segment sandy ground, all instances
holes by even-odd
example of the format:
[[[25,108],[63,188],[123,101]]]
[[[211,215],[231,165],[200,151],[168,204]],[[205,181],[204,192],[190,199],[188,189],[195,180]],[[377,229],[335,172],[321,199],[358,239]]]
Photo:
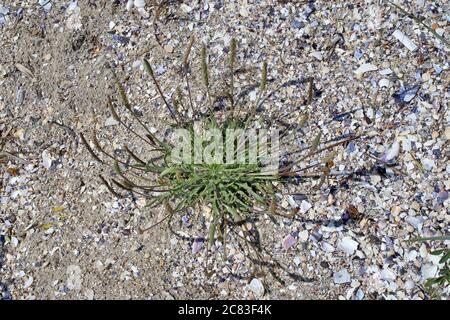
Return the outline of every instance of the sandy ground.
[[[309,5],[300,1],[186,2],[182,5],[174,1],[159,9],[149,0],[144,12],[126,8],[126,1],[78,1],[76,9],[68,9],[69,1],[55,1],[48,12],[35,1],[24,2],[5,0],[2,5],[10,8],[5,25],[0,30],[0,100],[2,199],[0,210],[0,297],[16,299],[196,299],[241,298],[334,299],[427,298],[422,286],[428,269],[439,268],[429,255],[430,246],[400,242],[409,237],[449,232],[449,201],[442,192],[449,191],[448,143],[449,99],[448,48],[405,17],[401,17],[386,4],[378,5],[369,1],[314,1]],[[167,116],[160,105],[152,107],[156,92],[142,72],[139,62],[143,51],[161,75],[161,83],[171,90],[177,82],[178,65],[191,33],[207,43],[218,73],[226,56],[225,49],[231,36],[237,36],[240,52],[238,58],[243,67],[255,71],[263,59],[269,60],[270,74],[276,82],[303,76],[314,76],[316,80],[315,103],[307,109],[320,124],[329,123],[326,135],[335,136],[363,128],[374,132],[370,139],[355,143],[356,152],[336,160],[348,170],[366,169],[371,173],[358,182],[346,187],[337,180],[330,182],[340,189],[334,194],[328,189],[313,193],[307,185],[296,190],[307,194],[313,207],[300,222],[282,218],[279,225],[270,225],[267,218],[261,222],[265,242],[277,258],[291,269],[317,279],[311,284],[287,279],[283,286],[267,274],[257,275],[266,286],[262,296],[247,286],[250,279],[239,279],[228,274],[220,259],[214,262],[216,272],[209,278],[204,273],[205,252],[192,253],[192,242],[176,239],[164,226],[139,235],[138,228],[162,216],[161,210],[148,210],[139,198],[116,199],[99,181],[98,174],[111,175],[111,169],[96,163],[80,142],[79,132],[89,134],[94,127],[101,131],[101,141],[118,143],[129,140],[120,129],[104,124],[110,116],[105,104],[107,97],[114,94],[114,84],[106,64],[112,65],[144,119],[159,132],[163,132],[163,121]],[[360,156],[367,145],[382,155],[396,138],[402,143],[398,168],[407,172],[407,177],[390,172],[374,172],[374,160]],[[363,220],[336,229],[321,225],[320,220],[339,220],[348,203],[353,203],[364,216]],[[412,8],[439,23],[438,28],[448,32],[448,5],[438,0],[433,13],[417,1]],[[421,83],[420,92],[411,103],[400,105],[391,95],[414,83]],[[303,86],[286,91],[292,98],[276,102],[291,107],[299,104],[307,89]],[[402,30],[419,46],[419,50],[411,51],[391,35],[396,28]],[[349,254],[340,252],[338,243],[346,236],[357,240],[358,250]],[[365,62],[378,66],[377,70],[358,78],[353,72]],[[287,251],[281,248],[283,237],[292,232],[299,242]],[[375,115],[375,123],[364,122],[363,112],[341,115],[360,107]],[[352,280],[340,282],[338,273],[348,269]],[[415,142],[413,158],[405,147],[406,140]],[[408,165],[417,162],[426,167],[429,161],[434,163],[430,170]],[[318,229],[326,239],[312,239]],[[205,229],[198,227],[198,236],[205,236]],[[21,17],[12,15],[22,6]],[[389,68],[393,74],[379,74]],[[358,59],[358,49],[365,55]],[[343,119],[331,120],[340,114]],[[306,239],[299,236],[306,230]]]

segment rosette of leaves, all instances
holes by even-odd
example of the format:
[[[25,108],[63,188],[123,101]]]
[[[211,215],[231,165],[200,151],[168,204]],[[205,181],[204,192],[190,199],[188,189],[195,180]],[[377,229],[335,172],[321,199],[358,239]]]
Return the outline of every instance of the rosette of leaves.
[[[209,222],[208,243],[209,248],[218,240],[223,243],[223,253],[226,258],[225,242],[232,236],[245,244],[248,258],[257,265],[266,265],[274,277],[273,266],[285,269],[278,261],[263,262],[263,254],[271,254],[260,245],[258,228],[248,228],[248,223],[252,224],[264,213],[274,220],[276,216],[293,217],[298,213],[298,208],[287,211],[280,206],[280,188],[294,179],[301,173],[304,177],[307,170],[320,168],[319,172],[309,175],[325,180],[333,164],[333,151],[312,165],[307,161],[325,152],[356,138],[352,136],[322,142],[320,127],[307,147],[299,148],[292,146],[281,161],[279,171],[262,172],[263,163],[259,157],[257,163],[247,164],[192,164],[188,163],[176,164],[170,159],[174,145],[153,133],[136,114],[122,85],[113,72],[116,80],[116,87],[120,102],[115,102],[112,96],[108,98],[107,104],[113,117],[132,135],[150,145],[153,155],[136,154],[131,147],[123,146],[132,162],[127,162],[100,145],[96,133],[92,134],[93,148],[82,133],[81,139],[87,149],[96,160],[103,163],[109,160],[116,173],[116,177],[108,178],[100,176],[101,180],[112,193],[119,197],[132,193],[146,198],[148,207],[163,206],[168,214],[148,228],[139,230],[143,232],[166,221],[170,231],[183,238],[172,226],[172,222],[180,219],[184,211],[194,208],[201,214],[202,206],[210,207],[212,214]],[[274,85],[272,90],[267,89],[275,79],[269,79],[267,62],[263,62],[259,74],[259,81],[252,86],[240,87],[236,84],[237,63],[236,54],[236,39],[231,40],[227,62],[228,85],[220,94],[214,93],[211,87],[207,52],[205,45],[201,45],[199,67],[203,90],[201,103],[195,102],[190,79],[194,70],[189,59],[195,41],[192,37],[184,54],[180,68],[183,86],[178,86],[170,99],[164,92],[150,63],[144,58],[143,64],[172,120],[172,126],[186,129],[191,133],[193,149],[206,147],[206,145],[195,146],[196,131],[193,123],[201,120],[206,128],[213,128],[225,133],[227,129],[247,129],[263,125],[270,129],[282,122],[289,112],[271,118],[260,111],[263,105],[280,90],[289,86],[303,84],[308,87],[305,102],[310,105],[313,97],[313,78],[303,78]],[[296,137],[290,135],[292,131],[299,132],[308,122],[308,115],[303,115],[300,121],[284,126],[279,139],[290,146]],[[138,131],[120,117],[116,110],[123,107],[142,130]],[[251,90],[257,89],[255,102],[247,102],[242,98]],[[224,105],[223,112],[217,112],[219,104]],[[301,276],[290,274],[298,279],[307,280]],[[236,150],[243,147],[236,142]],[[244,148],[244,154],[249,150]]]

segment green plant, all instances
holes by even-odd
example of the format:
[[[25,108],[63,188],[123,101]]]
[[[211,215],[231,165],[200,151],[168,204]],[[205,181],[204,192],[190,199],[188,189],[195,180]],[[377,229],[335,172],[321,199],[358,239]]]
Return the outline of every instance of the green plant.
[[[428,293],[432,296],[436,296],[436,292],[435,285],[437,289],[442,288],[450,284],[450,265],[449,267],[450,259],[450,248],[440,248],[429,253],[432,255],[440,256],[439,264],[445,264],[440,270],[438,276],[431,278],[427,279],[425,283],[425,288]],[[428,237],[419,238],[411,240],[412,241],[424,242],[425,241],[443,241],[450,240],[450,235],[446,235],[442,236]]]
[[[285,268],[278,262],[265,262],[262,254],[271,254],[260,245],[258,228],[248,228],[248,223],[254,224],[255,219],[263,213],[268,214],[273,220],[275,216],[293,217],[299,210],[294,209],[287,213],[279,205],[283,184],[289,183],[292,178],[309,169],[321,167],[319,175],[324,177],[329,174],[335,152],[328,154],[322,160],[301,169],[295,169],[300,164],[307,164],[308,160],[338,146],[357,138],[356,134],[340,139],[322,142],[320,129],[308,147],[290,150],[291,160],[283,164],[279,170],[263,171],[264,164],[259,154],[256,162],[231,164],[223,163],[177,163],[173,158],[174,143],[157,137],[134,112],[123,87],[116,77],[116,86],[122,105],[145,133],[140,133],[119,116],[116,103],[110,97],[107,103],[113,117],[130,133],[150,146],[157,156],[135,154],[129,146],[123,147],[133,162],[127,163],[102,147],[94,131],[92,141],[95,148],[102,156],[111,160],[117,177],[108,179],[100,176],[101,180],[114,195],[122,196],[116,189],[140,195],[148,199],[148,207],[164,206],[168,214],[164,218],[142,232],[166,222],[172,232],[184,238],[172,228],[172,220],[179,214],[193,207],[201,215],[205,205],[210,208],[212,213],[209,223],[208,242],[210,248],[217,238],[225,244],[230,233],[236,239],[243,242],[249,259],[257,265],[267,265],[271,274],[280,280],[275,274],[272,267]],[[262,65],[259,82],[251,88],[258,88],[258,92],[254,103],[245,103],[243,97],[248,87],[240,88],[235,84],[237,40],[231,40],[228,62],[229,76],[227,87],[221,91],[214,93],[211,87],[207,53],[204,44],[201,48],[199,69],[203,87],[203,100],[194,102],[190,76],[193,70],[189,59],[195,38],[191,38],[181,64],[184,86],[177,87],[171,101],[168,101],[149,62],[144,58],[143,64],[158,92],[161,100],[173,120],[172,128],[182,128],[190,132],[188,144],[192,147],[193,154],[197,150],[202,154],[212,141],[205,141],[197,145],[196,140],[201,133],[196,130],[195,123],[201,121],[207,130],[212,129],[218,130],[226,140],[225,132],[230,129],[244,131],[262,124],[270,131],[277,125],[277,119],[270,119],[258,111],[266,101],[277,92],[290,85],[309,84],[307,103],[311,104],[313,92],[313,78],[307,78],[280,84],[268,92],[268,69],[266,61]],[[306,127],[309,118],[305,114],[299,123],[290,124],[281,131],[280,138],[288,145],[294,141],[295,136],[289,136],[290,130]],[[233,140],[232,144],[236,147],[234,153],[243,150],[244,158],[249,159],[252,145]],[[90,145],[82,133],[81,139],[87,149],[97,161],[104,162]],[[224,113],[219,116],[215,109],[219,101],[224,98],[227,103]],[[300,276],[291,274],[300,280],[309,280]],[[223,256],[226,260],[226,245],[224,245]],[[223,158],[231,155],[224,151]],[[143,178],[149,174],[151,178]]]

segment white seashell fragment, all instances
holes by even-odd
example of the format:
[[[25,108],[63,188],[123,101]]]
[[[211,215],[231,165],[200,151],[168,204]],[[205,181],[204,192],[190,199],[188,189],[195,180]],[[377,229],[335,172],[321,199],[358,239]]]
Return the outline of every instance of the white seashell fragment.
[[[70,265],[67,267],[66,274],[68,275],[67,282],[67,287],[71,290],[75,290],[79,291],[81,289],[82,285],[82,271],[80,267],[76,265]]]
[[[304,230],[300,232],[299,231],[298,238],[301,242],[306,242],[308,239],[308,230]]]
[[[51,1],[47,0],[39,0],[39,5],[41,5],[47,13],[48,12],[51,10],[52,6],[52,5]]]
[[[140,68],[142,64],[141,61],[137,60],[133,62],[132,67],[138,69],[136,68]]]
[[[203,241],[202,241],[197,240],[193,242],[192,249],[192,253],[195,254],[199,252],[203,249],[204,245]]]
[[[421,271],[422,279],[425,280],[431,278],[436,277],[438,269],[439,268],[435,265],[430,264],[426,264],[421,267]]]
[[[386,68],[386,69],[381,70],[378,72],[382,75],[388,75],[393,73],[393,72],[390,68]]]
[[[400,145],[398,141],[394,141],[394,142],[391,146],[380,159],[380,160],[384,162],[388,162],[394,159],[398,156],[400,148]]]
[[[388,281],[394,281],[396,279],[396,275],[392,270],[385,268],[387,269],[383,269],[380,274],[380,279]]]
[[[78,30],[82,28],[82,18],[80,8],[77,3],[77,1],[72,1],[66,11],[67,16],[66,27],[71,30]]]
[[[358,246],[358,242],[354,241],[351,237],[345,237],[338,243],[337,248],[343,251],[349,255],[352,255],[356,250]]]
[[[19,241],[16,237],[12,237],[11,240],[11,244],[13,247],[17,247],[19,243]]]
[[[425,220],[423,217],[408,216],[405,220],[412,226],[416,229],[421,230],[422,226],[422,225]]]
[[[427,249],[425,244],[423,243],[419,249],[419,253],[421,257],[425,259],[428,255]]]
[[[181,3],[180,9],[185,13],[190,13],[192,11],[192,7],[189,6],[183,3],[182,5]]]
[[[94,298],[94,292],[93,290],[88,288],[89,289],[84,290],[84,296],[85,296],[87,300],[93,300]]]
[[[67,9],[68,10],[75,10],[76,7],[78,7],[78,5],[77,1],[71,1]]]
[[[287,250],[291,247],[296,244],[297,241],[292,235],[288,234],[283,240],[282,245],[285,250]]]
[[[430,171],[434,168],[435,164],[434,160],[426,158],[424,159],[422,159],[422,164],[425,170]]]
[[[105,126],[113,126],[119,124],[119,122],[118,121],[113,118],[115,117],[110,117],[106,119],[105,122]]]
[[[2,28],[7,23],[7,19],[6,17],[9,12],[9,8],[5,7],[1,5],[0,6],[0,28]],[[3,77],[6,72],[3,68],[4,67],[0,67],[0,76]]]
[[[47,150],[44,150],[42,154],[42,164],[46,169],[50,169],[51,168],[53,159],[52,158]]]
[[[412,250],[408,252],[405,257],[406,257],[406,261],[410,262],[415,260],[417,258],[418,254],[419,253],[415,250]]]
[[[148,19],[150,16],[150,14],[143,8],[138,8],[138,12],[144,19]]]
[[[351,282],[351,278],[350,275],[346,269],[341,269],[341,270],[334,274],[334,282],[337,284],[349,283]]]
[[[239,14],[243,17],[247,17],[249,16],[249,12],[247,8],[243,6],[242,6],[239,12]]]
[[[32,276],[30,276],[25,282],[23,288],[26,289],[31,286],[34,280]]]
[[[322,244],[322,249],[326,252],[334,252],[335,250],[335,249],[332,245],[327,242],[323,241]]]
[[[415,287],[415,283],[411,280],[408,280],[406,281],[404,286],[406,290],[410,290],[414,288]]]
[[[304,200],[303,200],[300,205],[300,211],[303,215],[305,213],[311,209],[312,205],[308,202]]]
[[[134,6],[137,8],[144,8],[145,6],[145,0],[134,0]]]
[[[361,300],[363,299],[365,295],[363,291],[359,288],[356,293],[355,296],[357,300]]]
[[[323,56],[321,52],[317,51],[313,51],[315,52],[310,53],[310,57],[311,56],[315,58],[320,61],[324,60],[323,59]]]
[[[250,290],[256,294],[258,296],[262,296],[264,293],[264,287],[262,283],[259,279],[256,278],[252,279],[252,280],[248,286]]]
[[[128,3],[127,1],[126,7],[127,11],[129,11],[133,8],[134,2],[134,0],[128,0]]]
[[[428,255],[427,260],[434,265],[439,265],[443,266],[443,265],[441,262],[440,264],[441,256],[437,255],[430,255],[432,254]]]
[[[390,81],[388,79],[384,78],[380,80],[378,84],[379,84],[379,87],[389,87],[390,83]]]
[[[378,70],[378,67],[372,64],[368,63],[361,65],[359,68],[354,71],[354,73],[358,76],[360,76],[367,72],[374,71]]]
[[[414,51],[418,49],[417,45],[414,43],[413,43],[411,39],[402,32],[400,30],[396,30],[393,34],[394,37],[398,40],[406,47],[411,51]]]

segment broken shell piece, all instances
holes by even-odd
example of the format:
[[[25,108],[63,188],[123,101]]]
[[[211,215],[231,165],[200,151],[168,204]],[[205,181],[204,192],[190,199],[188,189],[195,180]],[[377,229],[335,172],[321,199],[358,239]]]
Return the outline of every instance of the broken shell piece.
[[[11,241],[10,239],[11,244],[13,247],[17,247],[19,243],[19,240],[15,237],[11,237]]]
[[[357,300],[362,300],[364,297],[364,292],[359,288],[356,293],[355,296]]]
[[[82,18],[80,8],[75,0],[73,3],[72,1],[66,11],[67,16],[66,27],[71,30],[80,30],[82,27]]]
[[[134,6],[137,8],[144,8],[145,6],[145,0],[134,0]]]
[[[243,17],[247,17],[249,16],[249,12],[247,8],[243,6],[242,6],[239,12],[239,14]]]
[[[405,219],[406,221],[407,222],[416,229],[419,230],[421,230],[423,223],[425,220],[426,219],[420,216],[419,217],[411,216],[410,216]]]
[[[138,8],[138,12],[143,18],[148,19],[150,16],[150,14],[143,8]]]
[[[429,81],[431,79],[431,75],[430,72],[424,72],[426,73],[422,74],[422,80],[425,81]]]
[[[23,288],[26,289],[32,285],[33,281],[34,280],[32,276],[29,276],[31,277],[27,277],[29,278],[25,281],[24,286]]]
[[[134,0],[128,0],[128,3],[127,1],[126,7],[127,11],[129,11],[133,8],[134,2]]]
[[[43,9],[47,12],[51,11],[52,5],[51,1],[47,0],[39,0],[39,5],[42,6]]]
[[[380,279],[383,280],[388,281],[392,281],[396,279],[396,274],[391,270],[386,268],[382,270],[380,274]]]
[[[341,270],[334,274],[334,282],[337,284],[350,283],[351,281],[351,279],[350,275],[346,269],[341,269]]]
[[[181,3],[180,9],[185,13],[190,13],[193,9],[189,6],[183,3],[182,5]]]
[[[119,124],[119,121],[115,120],[113,117],[109,117],[109,118],[105,120],[105,126],[113,126]]]
[[[305,213],[311,209],[312,205],[308,202],[304,200],[301,203],[300,207],[300,211],[303,215]]]
[[[358,242],[354,241],[352,238],[348,237],[344,237],[337,245],[339,249],[350,255],[352,255],[356,250],[358,246]]]
[[[379,83],[378,83],[381,88],[384,87],[389,87],[390,81],[388,79],[384,78],[380,80]]]
[[[393,73],[393,72],[390,68],[386,68],[386,69],[381,70],[378,72],[382,75],[388,75]]]
[[[311,56],[315,58],[320,61],[324,60],[323,59],[323,56],[321,52],[317,51],[313,51],[315,52],[310,53],[310,57]]]
[[[361,65],[359,68],[354,71],[354,73],[358,76],[360,76],[367,72],[374,71],[378,70],[378,67],[372,64],[368,63]]]
[[[204,244],[204,240],[202,238],[198,238],[193,242],[192,249],[192,253],[195,254],[199,252],[203,249]]]
[[[46,169],[50,169],[52,165],[53,160],[51,156],[47,150],[44,150],[42,154],[42,164]]]
[[[430,171],[435,167],[435,163],[434,160],[426,158],[425,158],[423,159],[422,160],[422,164],[425,170]]]
[[[400,147],[400,145],[398,141],[395,141],[391,146],[380,159],[382,161],[386,163],[391,161],[397,157],[399,153]]]
[[[262,296],[264,293],[264,287],[260,279],[254,278],[249,284],[248,286],[250,290],[256,294],[258,296]]]
[[[428,264],[421,266],[421,271],[422,279],[425,280],[431,278],[436,277],[438,269],[436,265]]]
[[[402,102],[408,103],[416,96],[418,91],[420,87],[419,85],[415,85],[415,86],[406,87],[402,87],[401,90],[400,90],[392,95],[395,100],[399,103],[404,103]]]
[[[298,237],[301,242],[306,242],[308,239],[308,230],[304,230],[300,232],[299,231]]]
[[[67,287],[71,290],[75,290],[79,291],[81,289],[82,285],[82,272],[81,268],[77,265],[70,265],[67,267],[66,274],[68,275],[67,282]]]
[[[396,30],[393,34],[394,37],[398,40],[406,47],[411,51],[414,51],[418,49],[417,45],[413,43],[411,39],[402,32],[400,30]]]
[[[322,245],[322,249],[326,252],[334,252],[335,250],[335,249],[332,245],[327,242],[323,241],[321,247]]]
[[[294,245],[295,245],[296,241],[296,239],[290,234],[284,238],[284,239],[282,243],[283,248],[286,250],[287,250]]]

